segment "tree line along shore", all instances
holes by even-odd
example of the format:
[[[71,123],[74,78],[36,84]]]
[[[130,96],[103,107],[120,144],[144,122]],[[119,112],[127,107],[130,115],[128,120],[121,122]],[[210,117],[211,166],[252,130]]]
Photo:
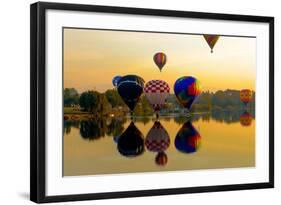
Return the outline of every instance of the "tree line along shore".
[[[80,93],[74,88],[64,88],[64,120],[76,120],[83,119],[88,120],[103,117],[123,117],[129,115],[130,111],[119,95],[116,89],[110,89],[103,93],[93,90],[91,90]],[[191,113],[200,112],[224,111],[253,110],[255,109],[255,92],[253,92],[253,97],[246,107],[240,100],[240,91],[238,90],[227,89],[223,91],[219,90],[215,92],[204,91],[194,102],[190,111]],[[178,101],[174,94],[169,94],[166,100],[164,107],[160,110],[160,115],[178,115],[186,113],[187,111]],[[133,112],[133,116],[152,116],[154,112],[144,94],[143,94]]]

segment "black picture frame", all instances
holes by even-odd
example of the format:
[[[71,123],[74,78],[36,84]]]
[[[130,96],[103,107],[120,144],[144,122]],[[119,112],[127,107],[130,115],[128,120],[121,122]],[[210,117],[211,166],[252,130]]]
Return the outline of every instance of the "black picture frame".
[[[117,7],[89,5],[75,4],[55,3],[39,2],[31,5],[30,10],[30,94],[30,187],[30,199],[35,202],[39,203],[84,200],[105,199],[114,198],[133,197],[176,194],[181,194],[203,192],[226,191],[251,189],[270,188],[274,188],[274,17],[223,14],[165,10]],[[46,140],[45,136],[46,130],[45,126],[46,100],[45,94],[46,83],[45,74],[46,72],[45,61],[46,9],[74,11],[80,11],[123,14],[138,15],[163,16],[186,18],[205,19],[226,20],[256,22],[263,22],[269,25],[269,89],[269,158],[269,181],[261,183],[237,184],[214,186],[195,187],[189,188],[178,188],[151,190],[100,193],[79,194],[71,195],[46,196],[45,188],[46,182],[45,178],[46,174],[45,172],[46,168],[45,162],[46,154]]]

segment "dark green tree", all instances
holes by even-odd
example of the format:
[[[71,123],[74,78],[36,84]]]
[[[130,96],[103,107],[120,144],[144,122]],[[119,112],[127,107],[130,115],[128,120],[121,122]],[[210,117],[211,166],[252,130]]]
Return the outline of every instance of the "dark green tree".
[[[101,115],[105,115],[106,114],[111,110],[111,106],[106,97],[105,94],[99,94],[97,100],[97,105],[94,109],[93,107],[93,112],[95,112],[97,114],[101,116]]]
[[[64,91],[64,106],[67,107],[68,107],[74,104],[78,104],[79,102],[79,95],[76,89],[72,88],[65,88]]]
[[[123,101],[118,93],[116,89],[109,89],[111,90],[107,90],[105,93],[105,95],[108,101],[111,105],[113,108],[119,106],[123,106],[125,105]]]
[[[98,92],[94,91],[87,91],[82,93],[79,99],[79,103],[80,107],[81,107],[85,110],[83,111],[94,112],[96,108],[98,105],[98,99],[100,94]]]

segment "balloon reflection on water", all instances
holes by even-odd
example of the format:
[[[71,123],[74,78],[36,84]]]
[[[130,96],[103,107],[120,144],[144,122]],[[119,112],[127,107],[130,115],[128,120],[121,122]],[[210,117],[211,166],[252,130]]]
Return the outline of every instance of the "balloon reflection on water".
[[[158,166],[159,165],[163,166],[167,164],[168,161],[168,157],[166,153],[164,152],[160,152],[156,155],[155,162]]]
[[[144,139],[143,135],[134,124],[134,122],[131,122],[127,129],[121,134],[118,140],[118,144],[117,147],[120,154],[127,157],[135,157],[141,155],[144,151]]]
[[[176,149],[181,152],[186,153],[192,153],[196,152],[200,145],[201,139],[201,137],[197,130],[195,129],[190,121],[186,121],[188,122],[185,122],[177,134],[174,142]]]
[[[168,159],[167,155],[163,152],[169,147],[170,143],[170,138],[167,131],[166,130],[161,124],[159,121],[155,121],[154,124],[148,133],[145,142],[146,149],[152,152],[156,152],[158,153],[155,159],[155,163],[158,165],[166,165],[168,161]]]
[[[252,118],[251,114],[246,111],[242,114],[241,113],[240,120],[240,124],[243,126],[250,126],[252,122]]]

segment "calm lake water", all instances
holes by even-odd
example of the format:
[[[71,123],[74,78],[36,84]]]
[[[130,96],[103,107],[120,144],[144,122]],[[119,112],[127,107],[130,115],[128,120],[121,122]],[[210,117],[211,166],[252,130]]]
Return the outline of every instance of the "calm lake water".
[[[226,168],[249,167],[255,166],[255,120],[252,114],[245,112],[236,112],[231,114],[227,113],[197,114],[190,119],[183,117],[160,117],[158,121],[154,118],[135,118],[132,122],[130,118],[110,118],[91,121],[64,121],[64,168],[64,176],[109,174],[143,172],[188,170],[205,169]]]

